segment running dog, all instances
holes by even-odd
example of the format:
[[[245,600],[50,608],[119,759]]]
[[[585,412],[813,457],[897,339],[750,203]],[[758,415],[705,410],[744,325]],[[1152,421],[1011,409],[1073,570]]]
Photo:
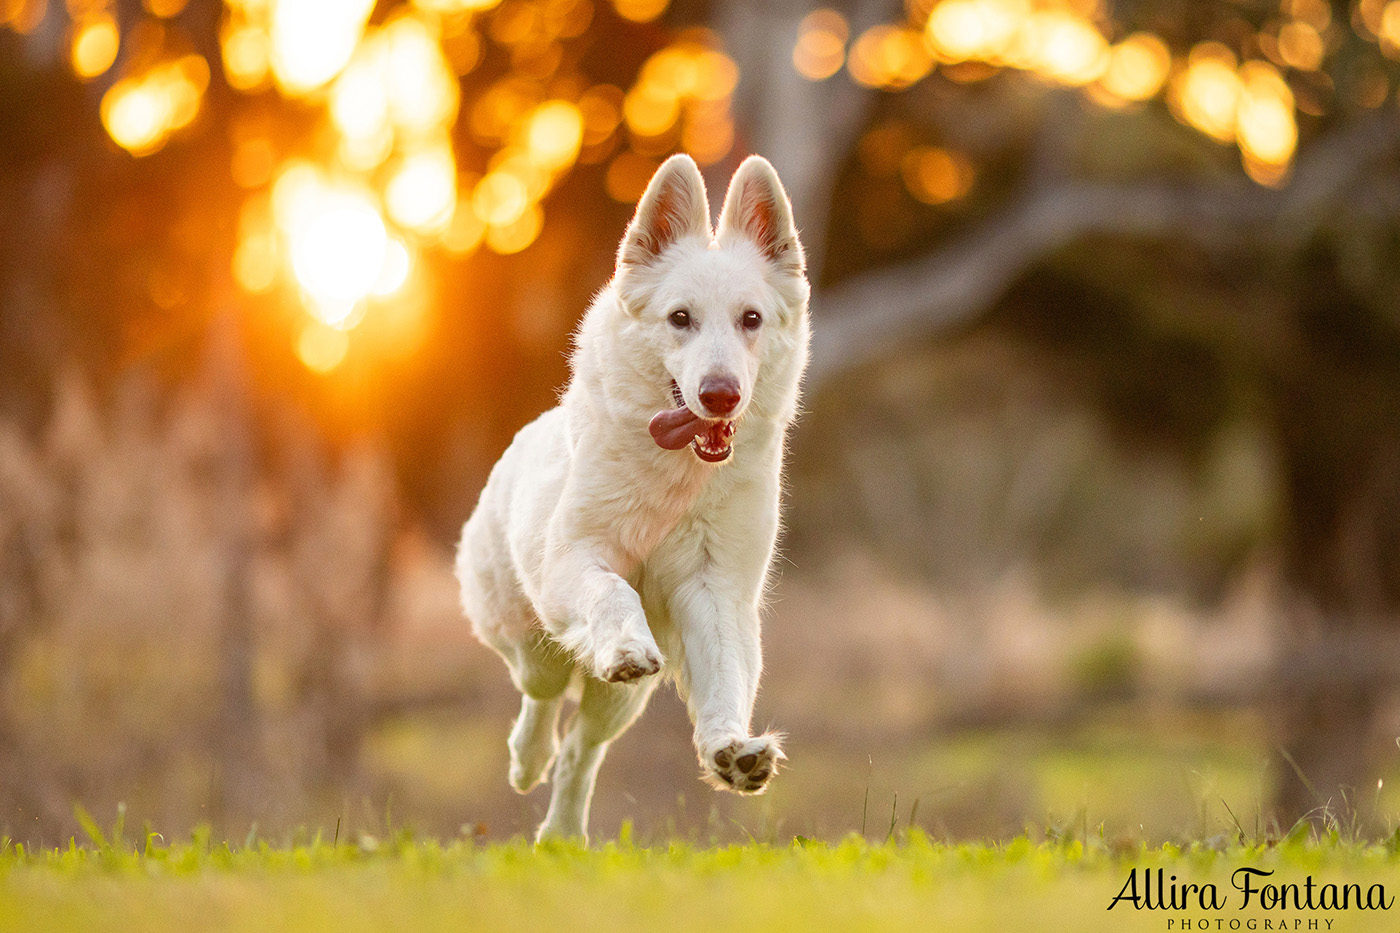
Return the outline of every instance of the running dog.
[[[744,794],[763,793],[784,757],[777,734],[751,735],[750,723],[761,671],[760,606],[776,541],[785,435],[797,414],[800,382],[809,351],[808,281],[789,200],[772,166],[760,156],[745,159],[731,180],[716,230],[712,228],[704,182],[692,159],[678,154],[660,166],[642,197],[618,251],[614,278],[594,299],[576,333],[569,384],[559,404],[520,431],[494,468],[462,535],[456,565],[463,607],[478,637],[504,659],[523,704],[509,737],[511,786],[524,794],[553,774],[552,800],[536,837],[585,839],[595,777],[609,745],[639,716],[662,676],[673,678],[689,709],[703,778],[716,787]],[[560,702],[573,683],[579,706],[559,741]]]

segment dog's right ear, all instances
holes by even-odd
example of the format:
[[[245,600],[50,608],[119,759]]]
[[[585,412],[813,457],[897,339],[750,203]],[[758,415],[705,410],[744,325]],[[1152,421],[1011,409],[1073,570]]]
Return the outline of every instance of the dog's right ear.
[[[643,266],[654,262],[670,245],[687,236],[701,236],[708,240],[711,235],[708,201],[702,177],[695,162],[688,155],[680,154],[668,159],[659,167],[638,204],[637,209],[619,248],[616,271],[623,273],[631,266]]]

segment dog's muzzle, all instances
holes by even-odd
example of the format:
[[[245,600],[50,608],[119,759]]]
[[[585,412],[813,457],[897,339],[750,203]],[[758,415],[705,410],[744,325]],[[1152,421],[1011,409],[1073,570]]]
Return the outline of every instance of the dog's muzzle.
[[[672,395],[678,406],[660,411],[650,419],[649,431],[658,446],[670,450],[681,450],[689,444],[701,460],[716,464],[727,459],[732,453],[732,441],[735,431],[734,421],[702,419],[687,407],[677,385],[672,382]]]

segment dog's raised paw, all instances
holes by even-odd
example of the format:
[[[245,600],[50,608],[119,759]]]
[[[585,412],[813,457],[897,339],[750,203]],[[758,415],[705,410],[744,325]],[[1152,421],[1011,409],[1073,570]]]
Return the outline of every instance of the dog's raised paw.
[[[701,757],[705,781],[720,789],[730,790],[743,794],[758,794],[764,791],[773,775],[777,772],[778,762],[786,760],[776,735],[765,735],[747,739],[735,740]]]
[[[656,674],[661,670],[662,659],[659,653],[654,647],[636,643],[621,647],[606,663],[600,663],[598,674],[599,678],[610,683],[632,683],[644,677]]]

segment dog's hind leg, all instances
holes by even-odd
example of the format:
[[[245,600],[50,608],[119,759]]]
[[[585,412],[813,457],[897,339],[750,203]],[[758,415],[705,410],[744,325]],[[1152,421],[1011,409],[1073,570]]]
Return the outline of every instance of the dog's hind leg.
[[[516,646],[510,672],[522,696],[521,709],[509,737],[510,760],[509,780],[512,787],[520,793],[527,793],[543,780],[558,750],[557,723],[561,701],[574,670],[572,659],[539,630],[532,632]]]
[[[579,710],[572,720],[560,750],[554,773],[553,793],[546,817],[537,834],[537,841],[551,838],[580,839],[586,843],[589,808],[597,774],[610,743],[629,727],[643,711],[660,678],[647,677],[631,685],[610,684],[591,678],[585,680]]]

